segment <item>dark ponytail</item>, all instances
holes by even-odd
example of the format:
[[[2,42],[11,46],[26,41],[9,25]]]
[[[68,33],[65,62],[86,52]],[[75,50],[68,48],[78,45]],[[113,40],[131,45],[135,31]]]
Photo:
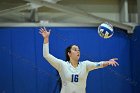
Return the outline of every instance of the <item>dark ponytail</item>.
[[[70,61],[70,56],[69,58],[68,52],[71,52],[71,49],[73,45],[71,45],[67,47],[65,51],[66,61]]]

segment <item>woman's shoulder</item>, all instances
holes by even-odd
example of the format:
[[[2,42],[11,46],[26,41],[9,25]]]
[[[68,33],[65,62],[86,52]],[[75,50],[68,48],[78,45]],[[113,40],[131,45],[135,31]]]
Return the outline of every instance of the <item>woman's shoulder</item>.
[[[87,62],[91,62],[89,60],[85,60],[83,61],[79,61],[80,64],[86,64]]]
[[[89,60],[86,60],[82,61],[78,61],[82,63],[91,62]]]

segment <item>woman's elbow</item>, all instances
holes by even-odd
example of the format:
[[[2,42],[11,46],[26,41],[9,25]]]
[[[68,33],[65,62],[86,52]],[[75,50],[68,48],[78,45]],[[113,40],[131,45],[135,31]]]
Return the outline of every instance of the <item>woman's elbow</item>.
[[[46,58],[47,58],[47,54],[43,53],[43,57]]]

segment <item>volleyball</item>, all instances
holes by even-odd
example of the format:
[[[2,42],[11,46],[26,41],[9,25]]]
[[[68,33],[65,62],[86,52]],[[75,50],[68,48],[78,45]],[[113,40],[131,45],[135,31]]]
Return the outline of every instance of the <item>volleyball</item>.
[[[110,23],[106,22],[101,24],[98,26],[98,33],[100,37],[101,35],[101,37],[106,39],[112,37],[114,32],[113,27]]]

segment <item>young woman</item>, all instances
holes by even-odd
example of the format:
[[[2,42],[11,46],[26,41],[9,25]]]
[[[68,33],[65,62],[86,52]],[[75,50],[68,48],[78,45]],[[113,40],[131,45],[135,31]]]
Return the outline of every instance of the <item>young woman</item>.
[[[80,51],[78,46],[77,45],[73,45],[69,46],[66,50],[66,61],[64,61],[55,57],[49,53],[49,41],[50,31],[48,31],[44,28],[41,28],[39,33],[41,34],[44,39],[43,50],[43,55],[46,60],[57,70],[58,70],[60,76],[62,81],[62,84],[61,93],[86,93],[86,82],[89,71],[96,69],[105,67],[110,65],[115,66],[119,65],[115,60],[117,59],[110,59],[109,61],[93,62],[87,60],[85,61],[80,62],[78,61],[80,57]]]

